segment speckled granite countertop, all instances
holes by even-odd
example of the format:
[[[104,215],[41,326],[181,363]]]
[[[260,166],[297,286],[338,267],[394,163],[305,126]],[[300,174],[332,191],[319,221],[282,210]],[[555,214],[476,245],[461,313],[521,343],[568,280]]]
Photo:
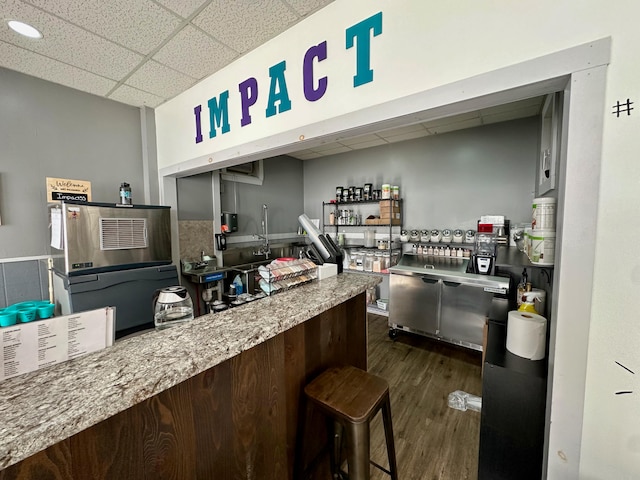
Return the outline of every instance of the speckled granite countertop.
[[[45,369],[9,379],[0,384],[0,469],[18,462],[208,369],[361,293],[380,282],[380,277],[347,273],[318,281],[220,313],[201,316],[186,324],[161,331],[153,331],[117,342],[112,347]]]

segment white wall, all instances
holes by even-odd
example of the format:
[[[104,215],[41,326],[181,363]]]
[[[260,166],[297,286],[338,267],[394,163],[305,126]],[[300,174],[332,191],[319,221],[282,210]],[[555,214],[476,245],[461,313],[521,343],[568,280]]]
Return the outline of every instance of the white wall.
[[[208,162],[223,165],[283,146],[298,150],[314,143],[314,139],[355,126],[343,119],[351,113],[365,112],[367,108],[422,91],[440,92],[439,87],[448,86],[439,102],[443,106],[475,93],[456,89],[456,82],[609,36],[612,40],[611,62],[606,71],[606,107],[602,111],[604,122],[593,286],[590,317],[571,321],[589,331],[586,382],[579,378],[572,380],[585,387],[584,413],[565,427],[583,436],[578,460],[571,445],[561,454],[563,440],[572,433],[554,432],[549,453],[550,478],[585,478],[589,479],[638,478],[640,474],[640,410],[638,378],[615,363],[619,362],[634,371],[640,370],[640,323],[636,319],[636,294],[640,278],[640,261],[632,246],[624,254],[612,254],[612,232],[624,232],[625,238],[637,238],[640,232],[637,214],[640,203],[640,164],[635,157],[640,148],[639,122],[640,110],[618,117],[609,109],[618,101],[638,101],[640,89],[638,60],[640,3],[633,1],[604,2],[600,1],[541,0],[527,3],[502,0],[483,2],[464,0],[453,2],[339,0],[180,96],[157,109],[159,167],[167,173],[206,168]],[[240,130],[238,113],[233,113],[231,132],[195,145],[193,138],[193,108],[226,88],[231,91],[230,112],[237,112],[237,83],[252,75],[267,89],[267,67],[285,59],[293,109],[268,119],[256,111],[253,124]],[[354,89],[350,80],[354,63],[353,50],[344,49],[344,29],[382,10],[384,33],[372,39],[373,82]],[[306,102],[301,95],[301,58],[306,48],[327,39],[329,56],[317,69],[330,78],[327,96],[315,103]],[[553,402],[572,402],[571,391],[563,391]],[[571,359],[572,347],[555,353],[559,360]],[[381,120],[363,113],[361,122]],[[567,464],[566,475],[557,475],[562,464]],[[407,112],[393,112],[391,103],[387,118]],[[562,332],[564,344],[569,344],[570,333]],[[619,390],[632,390],[633,394],[615,395]],[[568,195],[576,195],[573,189],[567,189]]]

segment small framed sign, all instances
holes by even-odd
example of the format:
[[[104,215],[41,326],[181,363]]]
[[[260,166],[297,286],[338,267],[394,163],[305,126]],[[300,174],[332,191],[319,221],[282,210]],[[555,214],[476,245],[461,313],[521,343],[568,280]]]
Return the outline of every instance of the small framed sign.
[[[46,177],[47,199],[47,203],[58,203],[64,200],[82,201],[87,202],[91,201],[91,182],[83,180],[78,180],[58,178]]]

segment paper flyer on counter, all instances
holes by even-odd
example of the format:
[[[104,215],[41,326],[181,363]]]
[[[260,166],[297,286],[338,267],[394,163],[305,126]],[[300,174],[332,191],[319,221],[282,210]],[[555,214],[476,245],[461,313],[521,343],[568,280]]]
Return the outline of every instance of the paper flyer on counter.
[[[0,329],[0,345],[2,349],[2,356],[0,364],[0,381],[75,358],[113,345],[114,337],[114,307],[99,308],[100,309],[25,323],[21,323]]]

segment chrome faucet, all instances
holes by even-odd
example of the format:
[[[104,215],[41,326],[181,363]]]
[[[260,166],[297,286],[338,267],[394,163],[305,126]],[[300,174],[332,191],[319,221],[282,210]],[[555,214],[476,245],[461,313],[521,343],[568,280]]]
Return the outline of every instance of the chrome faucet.
[[[262,230],[262,235],[258,234],[256,237],[263,240],[263,243],[258,250],[253,252],[254,255],[265,255],[265,258],[268,259],[271,252],[269,244],[268,235],[268,208],[266,204],[262,204],[262,218],[261,222]]]

